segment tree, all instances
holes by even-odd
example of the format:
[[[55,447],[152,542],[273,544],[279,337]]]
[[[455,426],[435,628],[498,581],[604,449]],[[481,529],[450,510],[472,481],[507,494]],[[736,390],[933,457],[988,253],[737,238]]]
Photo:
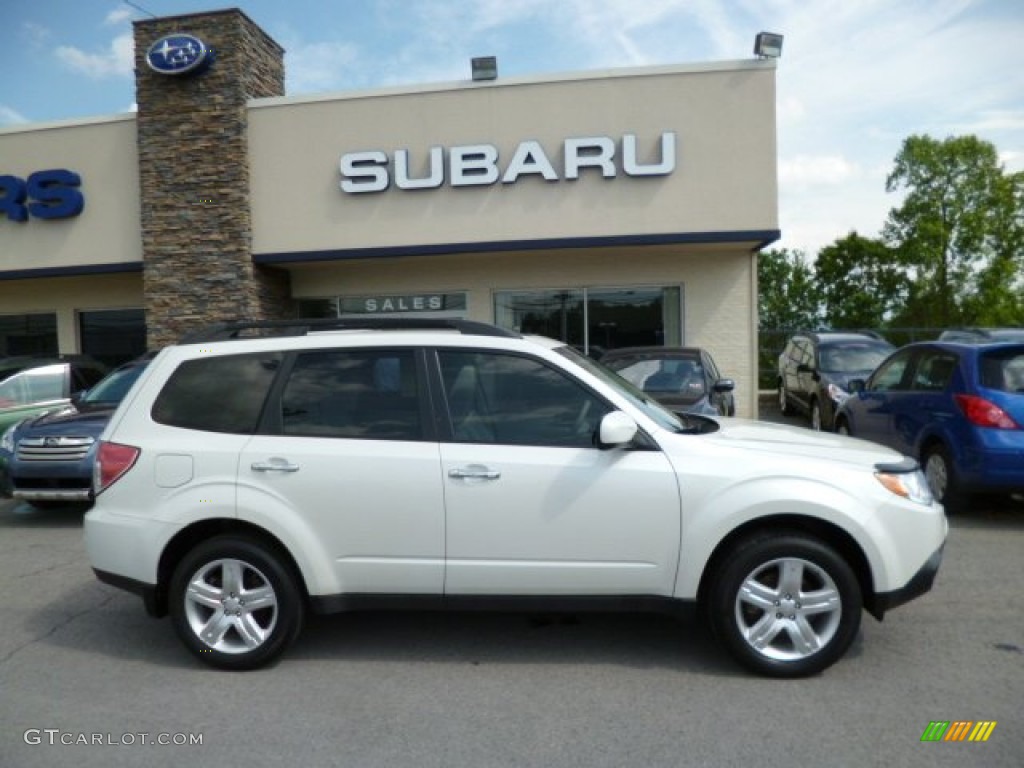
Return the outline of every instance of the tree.
[[[899,254],[900,262],[908,268],[912,283],[899,323],[938,327],[977,323],[991,302],[988,292],[1000,291],[998,315],[1018,313],[1020,300],[1003,289],[1019,283],[1012,278],[1021,263],[1021,181],[1005,175],[993,145],[974,136],[951,137],[941,141],[925,136],[911,136],[905,140],[886,181],[887,192],[907,191],[902,204],[891,210],[883,231],[886,242]]]
[[[906,301],[908,290],[906,272],[896,261],[894,252],[880,240],[865,238],[852,231],[849,235],[822,249],[815,263],[814,274],[821,293],[824,322],[826,326],[839,329],[878,328]]]
[[[772,250],[759,253],[758,262],[758,302],[759,330],[809,329],[817,327],[820,321],[820,294],[806,257],[801,251]]]

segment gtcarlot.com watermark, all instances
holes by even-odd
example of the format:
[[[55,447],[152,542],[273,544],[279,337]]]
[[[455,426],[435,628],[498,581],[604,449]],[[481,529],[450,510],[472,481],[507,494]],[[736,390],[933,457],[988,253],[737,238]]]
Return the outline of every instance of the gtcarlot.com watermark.
[[[23,732],[23,741],[29,745],[54,745],[135,746],[194,746],[203,744],[203,733],[168,733],[132,732],[119,734],[94,732],[75,732],[52,728],[31,728]]]

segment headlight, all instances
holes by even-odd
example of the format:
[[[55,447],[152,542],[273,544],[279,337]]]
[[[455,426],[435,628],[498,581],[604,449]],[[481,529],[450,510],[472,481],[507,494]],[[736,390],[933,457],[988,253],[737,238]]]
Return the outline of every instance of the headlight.
[[[0,449],[14,454],[15,447],[14,434],[21,422],[17,422],[9,427],[0,437]]]
[[[881,471],[874,473],[877,479],[886,489],[895,494],[922,505],[931,505],[933,497],[925,477],[922,471],[918,470],[911,472],[889,472]]]
[[[849,393],[834,383],[829,383],[826,390],[831,400],[836,403],[837,406],[842,404],[845,400],[849,398]]]

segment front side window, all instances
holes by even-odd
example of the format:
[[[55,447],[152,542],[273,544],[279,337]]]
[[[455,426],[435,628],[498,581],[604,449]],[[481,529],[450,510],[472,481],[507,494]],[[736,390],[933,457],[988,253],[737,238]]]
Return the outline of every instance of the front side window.
[[[868,388],[873,391],[887,391],[903,389],[902,383],[910,360],[910,353],[908,352],[893,357],[872,375]]]
[[[193,359],[183,362],[171,376],[158,396],[152,410],[152,418],[159,423],[182,428],[222,433],[251,434],[255,432],[265,400],[280,364],[281,356],[275,352]]]
[[[418,379],[414,355],[411,350],[323,350],[300,354],[290,374],[281,398],[281,430],[284,435],[385,440],[418,440],[423,438]]]
[[[596,427],[609,409],[605,403],[562,372],[533,359],[508,354],[485,352],[441,351],[440,357],[443,382],[455,442],[572,447],[593,447]]]

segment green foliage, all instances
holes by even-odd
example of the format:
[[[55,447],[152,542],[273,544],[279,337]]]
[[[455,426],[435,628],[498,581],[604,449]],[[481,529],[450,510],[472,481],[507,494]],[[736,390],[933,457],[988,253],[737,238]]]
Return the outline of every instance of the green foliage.
[[[1019,176],[1005,176],[994,146],[974,136],[952,137],[939,141],[926,136],[912,136],[905,140],[886,183],[887,192],[905,191],[902,204],[891,210],[882,232],[887,243],[895,251],[911,283],[906,301],[896,320],[901,324],[942,327],[1013,322],[1021,322],[1022,300],[1020,291],[1022,264],[1022,183]]]
[[[890,316],[904,303],[909,292],[909,283],[905,272],[896,261],[896,254],[881,241],[862,237],[853,232],[821,251],[814,265],[815,279],[820,289],[823,307],[823,318],[826,326],[839,329],[872,328],[882,327]]]
[[[759,254],[758,271],[759,329],[815,329],[820,323],[820,292],[812,270],[805,255],[801,251],[777,250],[773,249]]]

